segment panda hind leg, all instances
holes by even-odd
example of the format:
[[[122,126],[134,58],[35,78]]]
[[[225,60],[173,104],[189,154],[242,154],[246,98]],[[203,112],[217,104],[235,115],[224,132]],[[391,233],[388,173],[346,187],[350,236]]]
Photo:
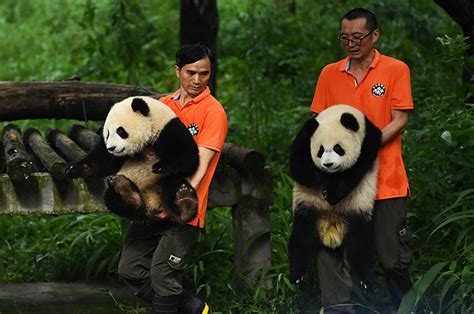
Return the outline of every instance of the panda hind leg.
[[[312,208],[305,206],[297,206],[294,211],[293,222],[293,226],[288,245],[289,262],[290,282],[294,283],[298,283],[304,279],[308,272],[312,263],[314,256],[316,247],[315,224],[318,216],[314,208]]]
[[[169,210],[170,216],[175,220],[181,223],[185,223],[190,221],[196,217],[198,209],[198,202],[197,195],[195,190],[186,179],[176,176],[170,176],[163,179],[159,182],[162,190],[162,200],[165,208]]]
[[[113,175],[106,178],[108,186],[104,195],[104,201],[107,208],[116,214],[125,218],[142,220],[146,218],[143,201],[135,184],[126,177],[122,175]]]
[[[350,265],[352,275],[355,280],[365,291],[372,287],[374,280],[374,269],[375,257],[374,236],[373,223],[370,216],[353,215],[349,217],[350,225],[349,231],[346,235],[344,243],[347,259]]]

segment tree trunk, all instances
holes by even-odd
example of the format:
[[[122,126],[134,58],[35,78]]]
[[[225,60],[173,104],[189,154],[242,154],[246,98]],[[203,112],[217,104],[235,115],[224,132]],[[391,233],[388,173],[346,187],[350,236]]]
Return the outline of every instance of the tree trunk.
[[[474,58],[474,2],[471,0],[435,0],[435,3],[445,10],[451,17],[461,28],[465,37],[469,37],[467,39],[468,48],[465,52],[466,61],[463,70],[463,80],[467,85],[469,90],[474,90],[474,69],[473,67],[474,61],[472,61]],[[468,103],[473,104],[474,102],[474,95],[471,94],[468,99],[464,100]]]
[[[0,82],[0,121],[7,121],[25,119],[63,119],[92,120],[104,120],[107,114],[109,109],[113,104],[131,96],[150,96],[158,99],[161,95],[152,89],[148,89],[135,86],[112,84],[90,83],[75,81],[42,82],[38,81],[36,82]]]
[[[215,56],[215,61],[212,70],[209,86],[213,95],[216,96],[217,58],[217,48],[218,19],[217,0],[180,0],[180,44],[182,45],[186,44],[201,43],[205,45],[211,49]]]

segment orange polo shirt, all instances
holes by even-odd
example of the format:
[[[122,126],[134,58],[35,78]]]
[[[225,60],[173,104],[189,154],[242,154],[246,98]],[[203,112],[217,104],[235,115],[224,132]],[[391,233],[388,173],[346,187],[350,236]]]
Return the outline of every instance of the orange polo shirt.
[[[204,224],[207,207],[209,187],[220,157],[222,148],[226,135],[228,127],[227,116],[221,104],[211,95],[208,86],[202,93],[195,98],[189,101],[181,108],[179,104],[180,91],[179,90],[172,94],[162,98],[159,100],[171,108],[191,133],[197,145],[203,147],[216,151],[216,154],[210,162],[205,175],[202,180],[197,190],[198,204],[198,216],[187,224],[203,228]]]
[[[320,74],[311,106],[313,112],[318,113],[330,106],[338,104],[348,104],[362,111],[378,128],[382,129],[392,121],[391,110],[408,110],[413,109],[410,80],[410,72],[408,66],[401,61],[381,54],[375,49],[375,57],[361,81],[357,83],[354,76],[349,72],[350,64],[349,57],[326,66]],[[378,155],[379,163],[378,190],[376,199],[386,199],[407,196],[409,187],[408,181],[402,157],[402,148],[401,137],[397,136],[396,138],[382,147]]]

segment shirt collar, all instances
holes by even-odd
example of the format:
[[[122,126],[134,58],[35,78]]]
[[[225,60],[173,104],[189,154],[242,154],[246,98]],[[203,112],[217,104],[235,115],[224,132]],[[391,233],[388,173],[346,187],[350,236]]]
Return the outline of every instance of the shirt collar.
[[[347,58],[343,59],[339,66],[339,70],[342,72],[346,72],[349,71],[351,65],[351,61],[352,61],[349,57],[345,57]],[[370,68],[375,68],[378,64],[380,60],[381,55],[377,49],[374,49],[375,55],[373,60],[369,67]]]
[[[200,102],[208,96],[210,95],[210,90],[208,86],[206,86],[205,90],[200,94],[196,97],[188,102],[189,103],[198,103]],[[181,92],[179,88],[173,95],[173,101],[175,101],[179,100],[181,96]]]

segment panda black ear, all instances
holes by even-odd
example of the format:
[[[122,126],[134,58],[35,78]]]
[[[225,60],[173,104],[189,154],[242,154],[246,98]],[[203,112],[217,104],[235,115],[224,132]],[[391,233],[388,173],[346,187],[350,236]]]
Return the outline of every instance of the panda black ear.
[[[134,98],[132,102],[131,106],[134,112],[135,112],[139,111],[142,115],[147,116],[150,110],[147,104],[143,99],[139,98]]]
[[[340,121],[343,126],[355,132],[357,132],[359,129],[359,124],[357,120],[352,114],[348,113],[343,113],[341,116]]]

